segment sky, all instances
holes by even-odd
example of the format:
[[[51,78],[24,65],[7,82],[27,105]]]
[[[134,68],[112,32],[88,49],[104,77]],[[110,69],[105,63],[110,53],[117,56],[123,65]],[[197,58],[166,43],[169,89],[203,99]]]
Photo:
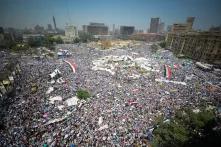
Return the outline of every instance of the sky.
[[[43,26],[46,28],[47,24],[53,24],[52,16],[55,16],[57,27],[62,29],[67,24],[77,25],[78,29],[82,29],[82,25],[86,25],[90,22],[99,22],[104,23],[112,29],[112,25],[115,24],[115,28],[124,25],[135,26],[136,29],[141,29],[145,31],[149,28],[151,17],[160,17],[161,22],[165,22],[166,26],[175,23],[185,23],[187,16],[195,16],[194,29],[208,30],[212,26],[217,26],[221,25],[221,0],[0,0],[0,26],[4,27],[25,28],[32,28],[38,24]]]

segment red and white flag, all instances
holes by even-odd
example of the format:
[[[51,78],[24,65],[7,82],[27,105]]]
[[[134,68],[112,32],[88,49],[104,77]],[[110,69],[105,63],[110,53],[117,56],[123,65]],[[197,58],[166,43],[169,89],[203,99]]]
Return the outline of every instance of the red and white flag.
[[[171,79],[172,75],[172,71],[170,66],[166,65],[164,65],[165,69],[164,75],[167,79]]]
[[[76,65],[73,61],[69,60],[64,60],[64,62],[68,63],[70,66],[74,74],[76,71]]]

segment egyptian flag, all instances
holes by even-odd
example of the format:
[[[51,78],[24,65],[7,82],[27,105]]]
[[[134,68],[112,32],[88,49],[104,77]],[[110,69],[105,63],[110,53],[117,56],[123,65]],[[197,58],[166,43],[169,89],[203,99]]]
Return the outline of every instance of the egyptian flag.
[[[70,66],[74,74],[76,71],[76,64],[71,60],[64,60],[64,62],[68,63]]]
[[[171,67],[167,65],[164,65],[165,71],[164,70],[164,75],[167,79],[171,79],[172,75]]]

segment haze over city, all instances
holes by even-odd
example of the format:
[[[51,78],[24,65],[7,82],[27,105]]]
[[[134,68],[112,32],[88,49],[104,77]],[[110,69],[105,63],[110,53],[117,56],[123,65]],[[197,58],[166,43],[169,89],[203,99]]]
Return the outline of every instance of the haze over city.
[[[186,17],[191,16],[197,17],[196,18],[193,28],[206,30],[213,26],[217,26],[221,24],[221,13],[220,9],[221,1],[219,0],[172,0],[46,0],[1,0],[0,3],[0,26],[6,27],[23,28],[31,28],[38,24],[46,27],[47,24],[52,23],[52,16],[55,16],[57,22],[57,26],[63,29],[66,23],[73,24],[81,29],[81,26],[90,22],[102,22],[111,27],[113,23],[117,26],[124,25],[134,26],[138,29],[146,31],[149,26],[151,16],[152,17],[160,17],[163,22],[167,25],[171,25],[174,23],[180,23],[185,21]]]

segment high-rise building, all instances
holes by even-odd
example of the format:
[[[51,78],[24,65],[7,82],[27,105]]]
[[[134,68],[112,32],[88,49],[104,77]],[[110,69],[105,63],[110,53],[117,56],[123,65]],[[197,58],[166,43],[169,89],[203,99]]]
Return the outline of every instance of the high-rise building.
[[[186,32],[188,32],[192,30],[193,22],[194,24],[195,17],[187,17],[186,23],[177,23],[173,24],[172,31],[173,32],[181,33]]]
[[[47,29],[48,31],[52,31],[53,29],[51,24],[48,24],[48,28]]]
[[[172,32],[181,33],[189,31],[188,30],[188,25],[185,23],[176,23],[174,24],[173,24],[172,28]]]
[[[187,22],[187,30],[190,31],[192,30],[193,22],[194,24],[195,17],[187,17],[186,24]]]
[[[4,30],[3,27],[0,27],[0,34],[4,34]]]
[[[4,31],[3,27],[0,27],[0,46],[4,44],[3,41],[4,43]]]
[[[158,32],[159,22],[160,19],[158,17],[156,18],[152,18],[151,17],[150,28],[149,32],[152,33],[157,33]]]
[[[115,36],[115,24],[113,24],[112,35],[113,39]]]
[[[78,34],[77,29],[75,26],[71,25],[66,25],[65,28],[65,36],[70,40],[74,40],[77,36],[78,38]]]
[[[102,23],[91,23],[88,25],[83,25],[83,31],[89,33],[93,35],[107,35],[108,33],[108,27],[104,25],[106,24]]]
[[[83,28],[83,32],[86,33],[87,33],[87,25],[83,25],[82,28]]]
[[[54,29],[57,30],[56,23],[54,15],[53,17]]]
[[[161,22],[159,25],[158,31],[159,33],[163,33],[164,31],[165,23]]]
[[[135,29],[135,27],[133,26],[120,26],[120,34],[123,35],[132,35],[134,33]]]

